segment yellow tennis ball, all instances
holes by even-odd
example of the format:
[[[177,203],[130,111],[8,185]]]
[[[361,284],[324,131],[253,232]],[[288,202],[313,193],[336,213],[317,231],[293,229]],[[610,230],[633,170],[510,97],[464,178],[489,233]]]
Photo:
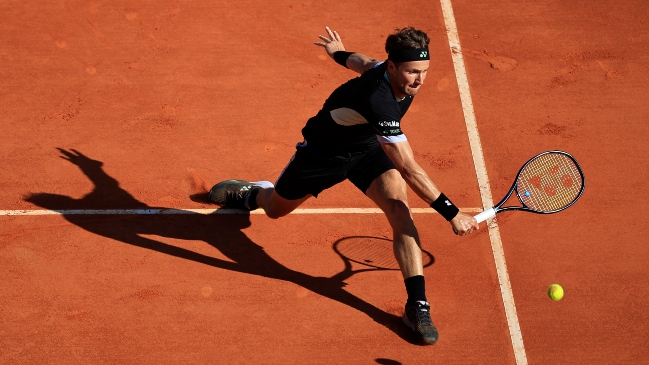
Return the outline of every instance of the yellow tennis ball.
[[[553,284],[549,286],[548,291],[548,296],[552,299],[556,301],[560,300],[563,298],[564,294],[564,289],[558,284]]]

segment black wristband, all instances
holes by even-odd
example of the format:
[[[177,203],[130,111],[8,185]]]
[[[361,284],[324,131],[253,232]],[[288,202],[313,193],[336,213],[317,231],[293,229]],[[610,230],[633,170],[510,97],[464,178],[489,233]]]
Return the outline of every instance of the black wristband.
[[[347,68],[346,62],[350,55],[354,53],[355,52],[337,51],[333,53],[333,59],[339,64]]]
[[[434,209],[448,221],[452,220],[459,212],[459,209],[442,193],[434,202],[429,205]]]

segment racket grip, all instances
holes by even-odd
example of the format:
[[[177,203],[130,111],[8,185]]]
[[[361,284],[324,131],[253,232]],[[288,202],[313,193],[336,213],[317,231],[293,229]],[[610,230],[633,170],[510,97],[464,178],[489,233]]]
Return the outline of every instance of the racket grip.
[[[495,216],[496,212],[494,208],[490,208],[490,209],[484,211],[480,213],[473,217],[478,221],[476,222],[480,223],[486,220]]]

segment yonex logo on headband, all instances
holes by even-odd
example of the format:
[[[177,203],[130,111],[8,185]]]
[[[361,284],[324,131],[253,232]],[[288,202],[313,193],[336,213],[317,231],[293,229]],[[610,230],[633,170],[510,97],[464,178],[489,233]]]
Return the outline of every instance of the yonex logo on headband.
[[[417,49],[402,49],[390,51],[388,55],[388,59],[394,62],[405,62],[425,60],[429,60],[429,53],[428,48],[419,48]]]

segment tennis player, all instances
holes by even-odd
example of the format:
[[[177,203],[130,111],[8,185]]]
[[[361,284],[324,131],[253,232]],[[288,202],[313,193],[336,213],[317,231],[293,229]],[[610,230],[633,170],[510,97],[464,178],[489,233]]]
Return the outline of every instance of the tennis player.
[[[460,211],[440,190],[414,158],[412,149],[401,128],[401,120],[423,84],[429,68],[429,37],[422,31],[409,27],[398,30],[387,37],[385,48],[388,60],[382,61],[357,53],[346,51],[338,33],[326,27],[327,36],[319,35],[320,41],[314,43],[322,47],[335,62],[360,74],[334,90],[320,111],[308,121],[302,131],[304,140],[296,145],[296,152],[274,185],[268,181],[250,182],[239,180],[226,180],[215,185],[208,194],[211,201],[226,208],[252,209],[263,208],[268,217],[277,218],[287,215],[308,199],[347,179],[378,205],[386,215],[393,230],[394,251],[403,276],[408,297],[402,321],[412,330],[421,344],[434,344],[438,339],[438,332],[431,319],[429,303],[426,296],[420,239],[411,215],[407,197],[407,186],[448,221],[457,234],[466,235],[479,228],[473,217]]]

